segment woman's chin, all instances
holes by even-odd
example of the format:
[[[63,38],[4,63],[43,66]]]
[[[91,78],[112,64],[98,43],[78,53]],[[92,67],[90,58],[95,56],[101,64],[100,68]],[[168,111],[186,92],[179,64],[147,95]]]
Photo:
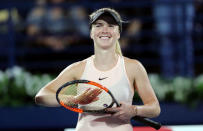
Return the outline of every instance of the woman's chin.
[[[107,49],[111,48],[112,44],[107,43],[103,43],[98,46],[103,49]]]

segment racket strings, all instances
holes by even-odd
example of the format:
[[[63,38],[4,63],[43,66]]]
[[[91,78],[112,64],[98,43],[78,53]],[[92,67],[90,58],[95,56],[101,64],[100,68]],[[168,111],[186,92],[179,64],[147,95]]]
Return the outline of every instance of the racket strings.
[[[78,107],[78,105],[74,100],[74,98],[77,94],[77,84],[73,84],[73,85],[66,86],[66,87],[62,89],[58,95],[59,100],[65,104],[67,106],[74,108]]]
[[[82,94],[86,91],[89,90],[100,89],[99,87],[92,85],[83,83],[79,83],[79,84],[70,85],[66,87],[63,88],[59,94],[59,98],[65,105],[70,107],[73,108],[80,108],[80,109],[93,111],[100,110],[107,108],[112,103],[112,99],[110,95],[105,91],[104,90],[96,97],[98,97],[97,100],[91,102],[87,104],[78,104],[77,100],[76,102],[75,99],[76,97]],[[86,101],[87,97],[91,97],[92,96],[87,96],[80,100],[82,101]],[[92,95],[91,93],[90,95]]]

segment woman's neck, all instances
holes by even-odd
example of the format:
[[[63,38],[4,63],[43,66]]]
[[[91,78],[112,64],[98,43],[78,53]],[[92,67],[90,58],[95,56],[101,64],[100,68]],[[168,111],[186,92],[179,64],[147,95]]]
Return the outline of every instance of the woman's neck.
[[[116,52],[110,51],[106,51],[107,50],[103,51],[99,51],[95,52],[95,56],[93,60],[94,62],[95,67],[99,69],[100,70],[104,70],[102,71],[108,70],[112,68],[117,64],[118,58],[118,54],[114,53]]]

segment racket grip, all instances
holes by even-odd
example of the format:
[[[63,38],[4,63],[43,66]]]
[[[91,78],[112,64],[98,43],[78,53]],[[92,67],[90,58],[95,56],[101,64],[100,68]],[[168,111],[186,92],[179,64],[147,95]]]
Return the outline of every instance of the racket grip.
[[[138,116],[134,116],[136,117],[131,118],[139,122],[151,127],[157,130],[159,130],[161,127],[161,123],[157,122],[154,121],[147,118],[142,117]]]

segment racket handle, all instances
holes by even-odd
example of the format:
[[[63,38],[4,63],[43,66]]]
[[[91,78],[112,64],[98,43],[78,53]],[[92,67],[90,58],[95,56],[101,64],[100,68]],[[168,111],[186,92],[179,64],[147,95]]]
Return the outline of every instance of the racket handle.
[[[147,118],[142,117],[138,116],[136,116],[131,119],[134,119],[136,121],[137,121],[151,127],[157,129],[155,130],[159,130],[161,127],[161,123],[156,122]]]

